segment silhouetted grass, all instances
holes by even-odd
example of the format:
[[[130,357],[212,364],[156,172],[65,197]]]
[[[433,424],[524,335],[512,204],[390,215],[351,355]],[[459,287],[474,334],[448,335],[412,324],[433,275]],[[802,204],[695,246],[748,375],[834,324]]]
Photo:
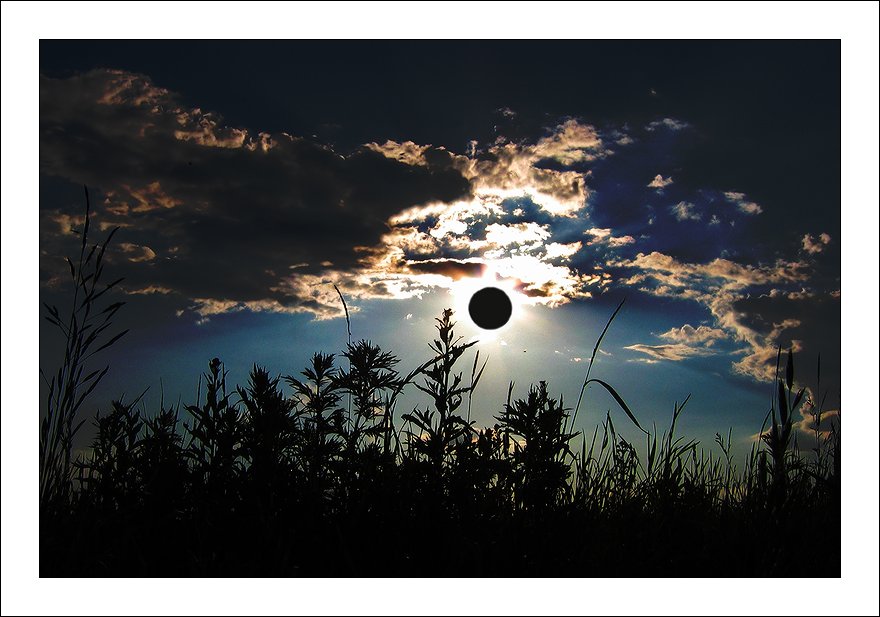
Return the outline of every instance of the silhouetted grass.
[[[821,434],[822,403],[813,406],[816,442],[812,458],[791,447],[794,419],[806,402],[803,389],[794,390],[794,355],[789,351],[769,421],[740,469],[733,460],[730,433],[715,437],[721,457],[675,431],[688,400],[674,404],[668,430],[644,429],[617,389],[592,375],[592,358],[574,413],[580,408],[588,384],[597,383],[612,395],[626,418],[644,434],[644,444],[630,442],[619,433],[610,410],[589,435],[573,432],[574,416],[544,380],[531,387],[524,398],[512,397],[493,408],[494,426],[480,427],[471,418],[471,398],[483,372],[477,353],[455,336],[452,310],[445,310],[436,321],[437,338],[430,342],[431,357],[408,374],[399,373],[399,358],[368,340],[348,341],[339,367],[335,354],[317,353],[298,375],[277,376],[255,365],[245,386],[228,388],[223,363],[214,357],[200,381],[197,402],[143,416],[138,402],[115,401],[107,414],[95,417],[96,435],[89,456],[69,472],[71,424],[77,411],[52,389],[48,429],[41,427],[41,465],[41,491],[54,506],[41,510],[41,576],[840,576],[840,433]],[[429,406],[398,415],[399,396],[407,387],[426,393]],[[61,374],[77,373],[68,383],[83,389],[81,352],[66,361]],[[467,381],[458,366],[471,367]],[[79,341],[83,326],[71,330]]]
[[[41,513],[63,506],[69,498],[72,442],[83,422],[76,417],[85,400],[107,374],[109,367],[93,370],[84,375],[93,356],[117,342],[127,331],[109,337],[106,333],[112,325],[112,318],[125,303],[116,302],[100,307],[102,296],[119,283],[122,278],[106,284],[103,280],[104,257],[107,247],[118,228],[114,229],[102,244],[89,245],[88,237],[90,218],[89,195],[85,189],[86,208],[82,230],[74,230],[81,238],[77,261],[66,258],[73,288],[68,309],[63,313],[56,307],[43,303],[47,313],[44,318],[62,333],[66,341],[63,360],[55,373],[48,377],[41,371],[41,375],[48,388],[46,411],[40,423],[39,444],[39,503]]]

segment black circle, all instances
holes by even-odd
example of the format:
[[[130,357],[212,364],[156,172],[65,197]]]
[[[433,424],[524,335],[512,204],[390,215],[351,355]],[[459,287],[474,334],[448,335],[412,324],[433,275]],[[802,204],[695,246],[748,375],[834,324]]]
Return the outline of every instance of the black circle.
[[[474,293],[469,302],[468,310],[471,318],[476,325],[483,329],[496,329],[505,325],[511,317],[512,311],[512,304],[507,294],[499,288],[493,287],[486,287]]]

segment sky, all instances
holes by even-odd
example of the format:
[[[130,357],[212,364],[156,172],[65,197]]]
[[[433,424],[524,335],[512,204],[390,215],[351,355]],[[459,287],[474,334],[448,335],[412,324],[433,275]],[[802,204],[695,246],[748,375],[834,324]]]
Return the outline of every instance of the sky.
[[[138,590],[119,585],[84,594],[82,582],[53,581],[58,593],[46,593],[46,581],[37,579],[36,440],[20,439],[34,427],[32,414],[14,412],[44,405],[34,372],[60,361],[38,314],[39,301],[56,298],[44,283],[54,267],[41,251],[73,252],[56,225],[47,225],[47,209],[82,215],[82,183],[100,200],[120,182],[111,162],[162,182],[180,147],[198,145],[171,137],[160,161],[123,130],[116,141],[139,156],[78,159],[92,171],[70,179],[45,171],[41,80],[66,79],[101,67],[140,74],[176,98],[172,107],[209,112],[222,118],[218,126],[308,138],[346,157],[368,142],[430,144],[467,156],[472,139],[483,152],[501,135],[513,143],[533,146],[569,118],[596,128],[615,155],[590,162],[584,228],[614,229],[613,237],[642,235],[612,227],[617,215],[636,211],[641,200],[660,210],[667,228],[672,207],[681,201],[708,208],[694,198],[662,199],[646,186],[659,174],[674,181],[665,190],[741,192],[763,211],[730,228],[750,235],[733,243],[741,252],[778,251],[789,261],[811,259],[809,286],[819,288],[821,263],[842,262],[847,296],[841,299],[844,319],[797,316],[819,333],[801,344],[821,347],[823,372],[842,341],[821,342],[843,330],[840,382],[845,384],[857,430],[846,431],[842,580],[820,582],[829,593],[766,595],[762,583],[736,582],[745,593],[731,594],[729,580],[704,580],[679,596],[675,611],[701,615],[718,597],[746,611],[756,595],[786,611],[801,598],[806,611],[876,613],[877,548],[876,404],[859,405],[861,394],[877,390],[877,3],[780,3],[509,3],[500,11],[496,3],[222,3],[206,11],[203,4],[3,3],[2,72],[3,314],[3,604],[27,614],[58,598],[66,611],[77,598],[88,599],[90,612],[113,614]],[[695,393],[679,423],[706,443],[725,422],[739,426],[734,439],[745,439],[769,404],[770,384],[735,373],[732,365],[746,354],[724,353],[646,365],[628,346],[662,344],[658,335],[685,324],[725,329],[733,349],[752,347],[719,324],[707,305],[641,292],[619,272],[608,292],[533,311],[553,317],[515,331],[532,338],[506,361],[526,363],[543,332],[591,351],[597,333],[624,293],[627,301],[603,344],[595,370],[630,398],[644,392],[637,414],[666,419],[684,391]],[[310,315],[238,311],[195,326],[194,294],[134,294],[119,315],[120,327],[137,326],[106,357],[114,365],[94,402],[103,412],[120,393],[175,391],[191,403],[195,382],[212,354],[222,355],[231,373],[243,378],[251,361],[265,361],[275,373],[296,371],[316,346],[340,349],[346,339],[339,319],[314,321]],[[543,593],[545,581],[494,581],[491,595],[482,581],[456,580],[466,610],[507,600],[513,611],[582,611],[583,597],[609,613],[659,611],[656,598],[668,596],[669,580],[638,582],[645,593],[631,594],[629,581],[579,582],[586,595]],[[227,594],[224,582],[193,595],[191,582],[166,581],[164,594],[141,596],[141,606],[173,597],[177,606],[204,609],[207,597],[246,612],[277,613],[293,584],[303,605],[320,614],[335,605],[362,612],[357,593],[339,595],[335,579],[285,583],[282,593]],[[355,337],[368,335],[396,350],[415,317],[426,342],[431,320],[400,302],[350,298]],[[645,175],[616,167],[628,152],[602,131],[622,131],[646,148],[645,126],[666,117],[688,123],[688,130],[666,133],[678,141],[640,152]],[[707,250],[706,229],[684,221],[680,261],[706,265],[730,246]],[[302,39],[299,43],[260,43],[262,49],[240,51],[223,42],[183,45],[163,39],[152,45],[105,41],[108,36],[123,39],[253,38]],[[579,366],[556,363],[538,367],[570,405],[583,377]],[[585,430],[614,403],[591,389],[577,424]],[[431,49],[388,43],[353,47],[335,39],[452,39]],[[759,334],[766,338],[783,319],[763,310],[743,312],[743,319],[765,318]],[[832,237],[821,252],[802,254],[804,234],[821,243],[822,232]],[[423,358],[428,348],[412,342],[399,351],[405,362]],[[107,140],[81,122],[82,146]],[[686,243],[700,238],[704,257],[683,258]],[[376,579],[348,580],[347,587],[375,593]],[[129,263],[118,259],[110,272],[137,281]],[[731,262],[766,266],[774,260],[739,254]],[[130,225],[116,241],[136,244],[142,232]],[[615,248],[625,259],[652,252],[631,245]],[[720,390],[710,387],[709,361],[716,362]],[[751,286],[734,292],[755,299],[766,292]],[[451,298],[428,292],[432,310]],[[71,38],[96,39],[81,45],[48,42]],[[517,388],[532,379],[533,366],[517,377]],[[741,42],[685,42],[694,39],[753,39]],[[492,403],[488,375],[479,393]],[[681,42],[634,42],[660,37]],[[503,359],[495,348],[489,367]],[[411,589],[392,583],[397,596]]]
[[[113,399],[142,393],[149,414],[163,401],[194,404],[199,375],[215,355],[223,360],[233,383],[243,383],[254,362],[277,374],[298,374],[314,351],[341,353],[349,336],[336,285],[347,301],[353,339],[366,338],[398,355],[402,374],[429,359],[434,320],[446,306],[456,310],[457,332],[489,363],[473,401],[474,421],[485,427],[500,413],[511,380],[516,398],[541,379],[573,407],[595,342],[615,307],[625,300],[596,357],[592,375],[614,385],[644,425],[668,426],[674,403],[691,395],[679,427],[709,448],[715,433],[730,430],[744,453],[769,410],[778,347],[794,349],[797,383],[816,393],[817,359],[830,411],[840,406],[841,316],[841,58],[839,41],[465,41],[41,41],[39,48],[39,300],[65,307],[65,256],[74,252],[84,209],[83,184],[90,189],[95,239],[120,227],[106,259],[110,278],[124,277],[116,297],[127,302],[116,323],[130,333],[100,356],[112,368],[93,401],[103,411]],[[471,293],[486,284],[509,290],[515,315],[500,331],[481,331],[465,310]],[[637,437],[608,394],[591,387],[578,416],[578,430],[591,432],[608,410],[626,434]],[[49,371],[58,365],[59,341],[48,324],[40,324],[40,368]],[[398,414],[429,403],[414,390],[402,400]],[[460,369],[469,374],[473,357],[467,355]]]

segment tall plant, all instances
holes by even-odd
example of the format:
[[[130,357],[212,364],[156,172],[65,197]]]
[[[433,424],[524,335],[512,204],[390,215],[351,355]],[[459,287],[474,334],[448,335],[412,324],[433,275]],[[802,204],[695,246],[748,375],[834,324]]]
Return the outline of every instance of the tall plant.
[[[771,405],[771,423],[769,432],[762,434],[762,439],[768,447],[772,461],[772,486],[774,497],[777,502],[783,499],[786,491],[787,477],[787,469],[786,454],[791,441],[795,415],[803,399],[804,387],[794,393],[794,366],[792,349],[789,349],[786,366],[784,381],[779,375],[779,368],[781,353],[781,347],[777,356],[776,378],[778,397],[778,415],[776,405]]]
[[[103,242],[89,246],[90,210],[89,193],[85,188],[86,209],[82,229],[74,231],[81,236],[79,255],[76,261],[66,257],[73,289],[68,310],[63,314],[56,306],[43,303],[48,313],[45,318],[61,332],[66,342],[64,356],[60,366],[49,379],[41,369],[41,375],[48,387],[46,414],[40,425],[39,456],[39,496],[41,509],[56,503],[63,503],[69,496],[71,472],[71,455],[73,439],[85,420],[77,421],[78,413],[90,393],[94,391],[109,370],[109,365],[101,369],[88,370],[95,355],[117,342],[128,330],[110,336],[108,331],[112,326],[114,317],[125,302],[106,303],[106,293],[121,282],[121,278],[108,283],[104,282],[105,253],[118,228],[114,228]]]
[[[393,454],[392,447],[396,448],[393,416],[397,397],[405,386],[414,377],[415,373],[403,376],[394,368],[399,362],[399,358],[367,340],[361,340],[348,346],[342,356],[349,361],[349,370],[340,369],[333,380],[337,388],[353,398],[354,416],[348,424],[345,435],[348,451],[356,452],[360,443],[364,442],[366,450],[380,451],[385,458]]]
[[[435,318],[438,337],[429,345],[435,356],[419,370],[425,377],[424,384],[416,384],[417,388],[430,396],[434,404],[434,411],[414,409],[412,413],[403,415],[403,419],[420,429],[418,434],[408,430],[411,450],[423,455],[439,470],[445,457],[460,440],[470,438],[473,429],[470,423],[457,414],[464,395],[472,393],[478,384],[484,367],[472,373],[470,386],[463,385],[462,373],[453,373],[453,367],[457,361],[476,341],[462,343],[462,338],[455,336],[452,309],[445,309],[440,318]]]

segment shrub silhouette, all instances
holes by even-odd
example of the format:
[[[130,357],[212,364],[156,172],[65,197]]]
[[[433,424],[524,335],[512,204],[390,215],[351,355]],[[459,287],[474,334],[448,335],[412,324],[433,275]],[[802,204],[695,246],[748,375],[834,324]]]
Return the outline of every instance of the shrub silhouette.
[[[338,490],[334,482],[342,471],[342,455],[348,442],[343,410],[338,406],[341,399],[334,364],[334,355],[317,353],[312,356],[311,366],[302,371],[305,381],[287,375],[284,380],[293,388],[296,399],[293,408],[296,420],[292,428],[292,452],[298,459],[298,464],[309,492],[314,497],[312,506],[322,511],[326,496],[324,492]]]
[[[513,467],[517,472],[513,482],[517,504],[527,510],[538,510],[556,507],[567,497],[570,488],[568,481],[571,471],[568,458],[573,457],[568,443],[577,435],[563,431],[568,415],[561,400],[554,399],[548,394],[547,383],[543,381],[530,389],[527,399],[520,399],[511,404],[506,404],[502,415],[496,418],[505,434],[521,438],[523,445],[518,441],[513,442]]]
[[[248,387],[237,389],[244,411],[244,418],[241,430],[241,453],[243,458],[249,462],[249,479],[263,491],[271,493],[288,472],[287,456],[293,451],[295,444],[295,419],[293,415],[293,403],[279,389],[280,377],[272,378],[266,369],[255,365],[250,374]]]
[[[245,429],[244,417],[237,407],[229,401],[231,396],[227,391],[226,382],[227,373],[218,357],[209,362],[209,371],[203,375],[206,386],[206,397],[203,405],[187,405],[186,410],[192,415],[192,424],[183,423],[190,439],[185,453],[191,461],[195,485],[204,488],[206,497],[222,497],[234,490],[242,464],[242,439]]]

